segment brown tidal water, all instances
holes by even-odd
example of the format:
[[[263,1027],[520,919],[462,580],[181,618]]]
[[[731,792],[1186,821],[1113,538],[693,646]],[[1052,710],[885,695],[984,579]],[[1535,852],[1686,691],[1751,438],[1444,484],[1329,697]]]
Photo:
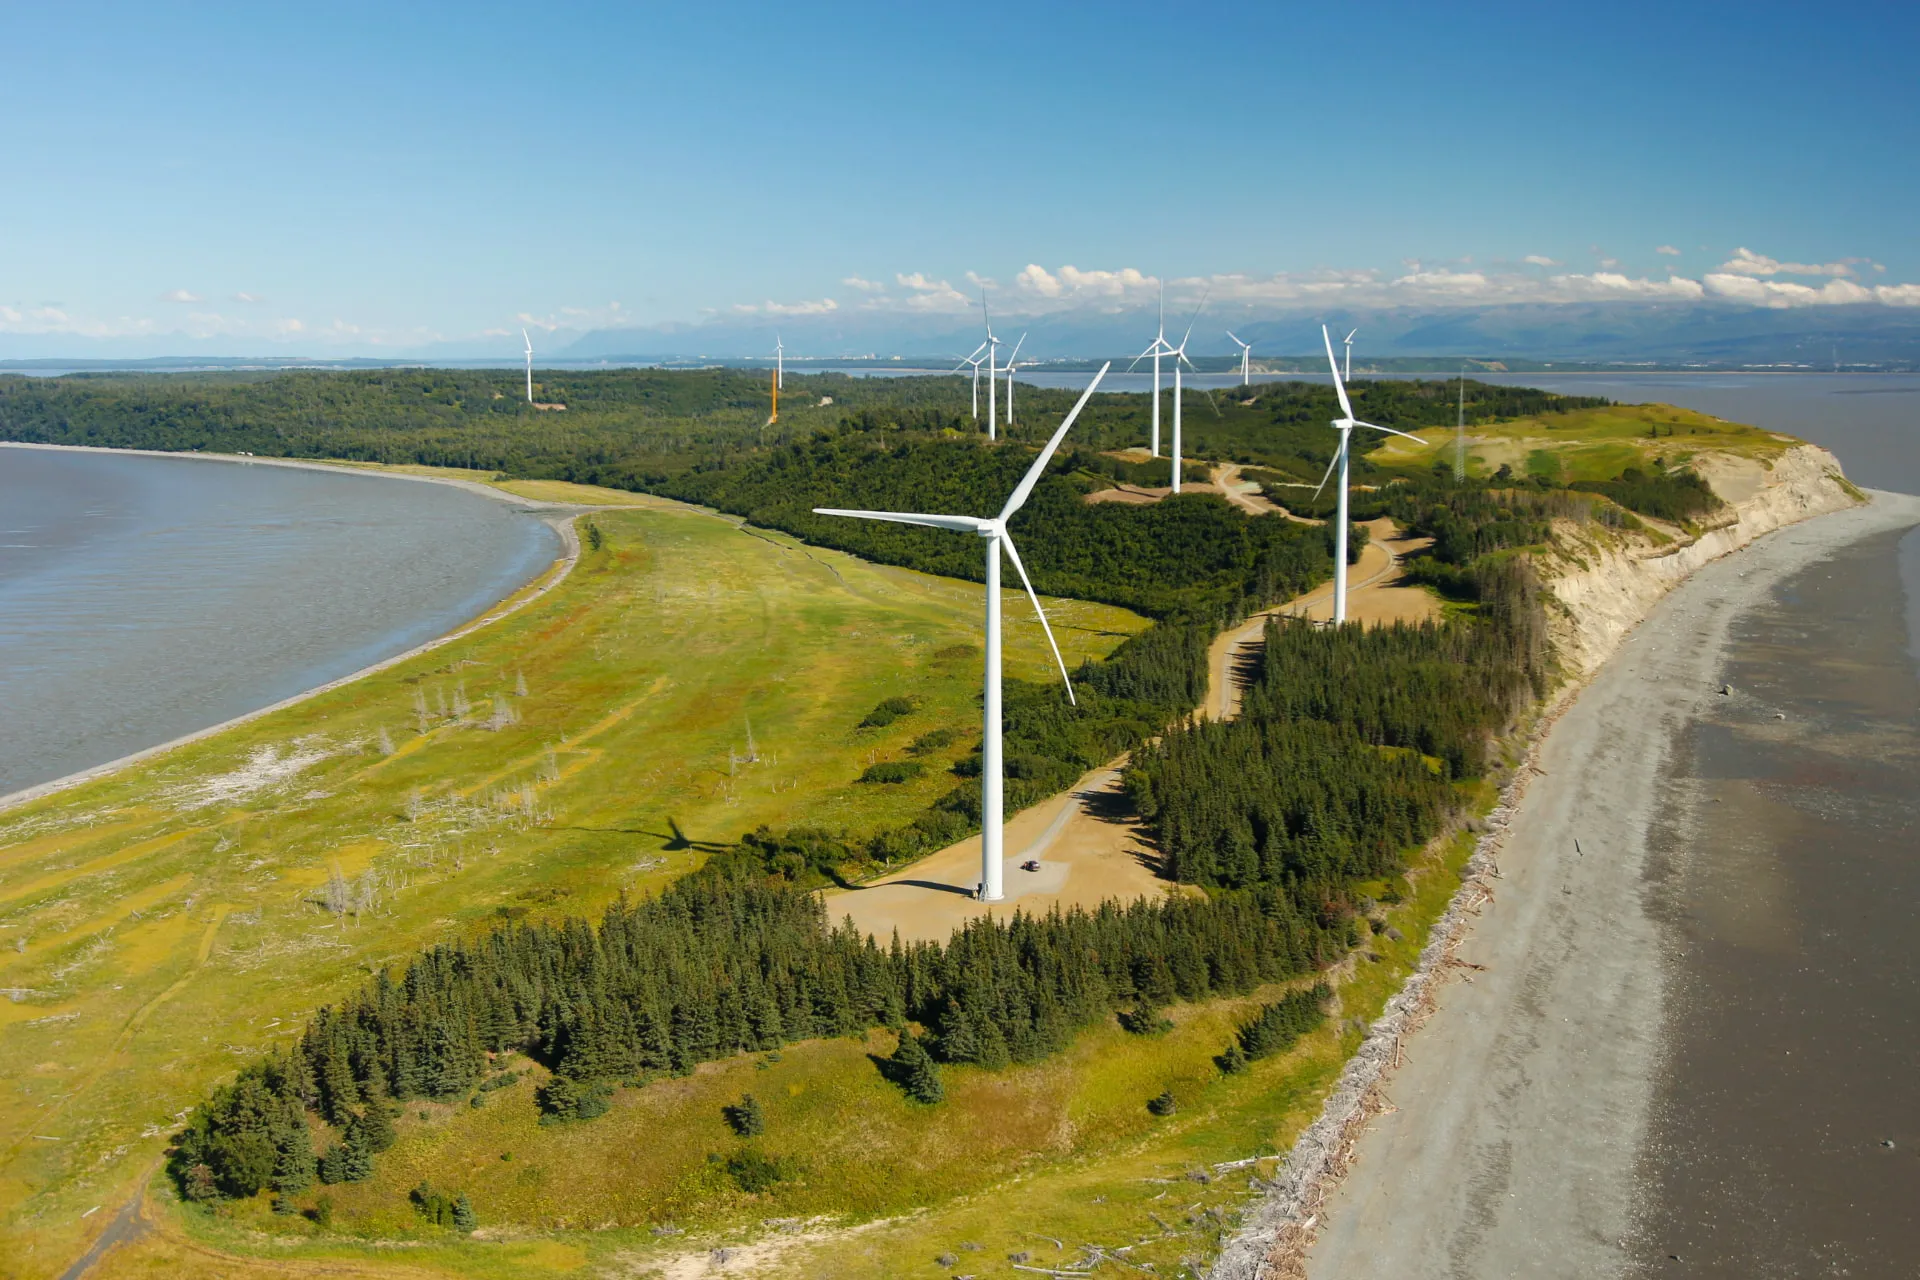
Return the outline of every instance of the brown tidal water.
[[[1665,828],[1655,833],[1652,902],[1667,942],[1664,1053],[1639,1169],[1631,1273],[1640,1276],[1793,1277],[1920,1276],[1920,679],[1897,533],[1860,541],[1789,579],[1732,626],[1722,679],[1733,686],[1674,743]]]

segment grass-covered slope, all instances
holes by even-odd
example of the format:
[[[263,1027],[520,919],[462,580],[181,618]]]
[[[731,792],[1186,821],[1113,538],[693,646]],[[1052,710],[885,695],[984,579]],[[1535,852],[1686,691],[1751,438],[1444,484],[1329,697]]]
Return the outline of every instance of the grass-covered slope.
[[[977,722],[979,588],[870,565],[682,508],[596,513],[605,541],[549,596],[469,639],[132,770],[0,816],[0,982],[14,997],[0,1003],[0,1253],[32,1275],[57,1273],[95,1203],[118,1204],[209,1087],[244,1061],[297,1033],[309,1013],[423,947],[507,920],[596,911],[617,894],[658,888],[752,828],[771,823],[867,830],[907,821],[953,785],[939,767],[917,781],[882,788],[855,781],[874,758],[897,757],[931,729]],[[1103,655],[1144,623],[1107,606],[1054,601],[1053,623],[1071,662]],[[1009,674],[1044,680],[1052,664],[1035,624],[1009,611]],[[910,696],[916,711],[879,730],[857,727],[878,701]],[[728,764],[746,753],[749,716],[759,762]],[[972,738],[956,739],[935,761],[964,755]],[[489,729],[497,708],[511,708],[511,722]]]

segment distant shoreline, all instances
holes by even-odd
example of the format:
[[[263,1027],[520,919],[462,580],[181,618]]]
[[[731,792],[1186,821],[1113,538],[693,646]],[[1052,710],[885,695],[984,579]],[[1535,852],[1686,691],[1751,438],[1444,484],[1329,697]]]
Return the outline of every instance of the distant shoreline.
[[[84,770],[0,796],[0,813],[5,813],[42,798],[108,776],[161,755],[337,689],[441,647],[514,614],[563,582],[578,561],[581,546],[573,524],[576,518],[598,508],[543,502],[459,478],[412,475],[314,460],[0,441],[0,447],[63,452],[193,459],[322,471],[455,486],[534,512],[546,512],[542,519],[561,539],[563,553],[540,574],[488,605],[479,615],[444,634],[405,651],[254,710]]]

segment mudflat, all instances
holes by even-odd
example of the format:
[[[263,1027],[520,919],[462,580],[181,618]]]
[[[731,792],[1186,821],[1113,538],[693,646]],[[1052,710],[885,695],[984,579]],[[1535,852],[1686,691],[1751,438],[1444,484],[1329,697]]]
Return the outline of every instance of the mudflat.
[[[1878,492],[1871,504],[1792,525],[1701,569],[1664,599],[1571,704],[1537,752],[1537,777],[1507,831],[1495,899],[1458,953],[1477,968],[1445,988],[1431,1021],[1408,1042],[1404,1065],[1382,1084],[1393,1109],[1376,1119],[1358,1145],[1355,1165],[1330,1199],[1307,1269],[1310,1276],[1602,1276],[1653,1266],[1652,1243],[1637,1231],[1636,1202],[1669,1052],[1669,922],[1659,880],[1670,868],[1659,848],[1669,800],[1666,786],[1689,727],[1715,706],[1734,621],[1767,601],[1784,580],[1852,544],[1920,524],[1920,498]]]

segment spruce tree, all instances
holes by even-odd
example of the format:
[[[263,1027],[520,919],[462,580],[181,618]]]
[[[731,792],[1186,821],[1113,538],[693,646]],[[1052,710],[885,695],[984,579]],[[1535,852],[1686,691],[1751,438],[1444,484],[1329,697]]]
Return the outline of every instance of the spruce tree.
[[[937,1066],[919,1038],[910,1032],[902,1032],[898,1047],[890,1059],[894,1078],[911,1098],[922,1103],[933,1104],[944,1100],[944,1089]]]
[[[761,1106],[753,1095],[745,1094],[738,1103],[723,1108],[728,1123],[735,1133],[743,1137],[753,1137],[762,1134],[765,1129],[765,1118]]]
[[[452,1210],[452,1224],[455,1229],[463,1234],[472,1232],[478,1227],[477,1217],[466,1194],[462,1193],[455,1199]]]
[[[364,1122],[357,1117],[347,1125],[342,1145],[341,1174],[340,1181],[360,1181],[372,1176],[372,1154]]]

